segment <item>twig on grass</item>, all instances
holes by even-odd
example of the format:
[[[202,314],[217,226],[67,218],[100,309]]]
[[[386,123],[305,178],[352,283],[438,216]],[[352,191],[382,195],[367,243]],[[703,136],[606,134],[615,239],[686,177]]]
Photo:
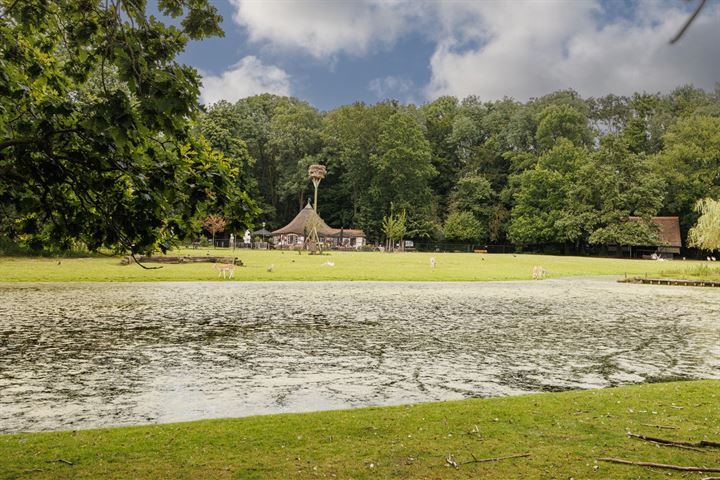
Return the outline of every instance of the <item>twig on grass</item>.
[[[645,426],[652,427],[660,429],[676,429],[679,427],[663,425],[659,425],[642,423],[639,425]]]
[[[679,443],[668,441],[656,441],[660,439],[655,439],[651,437],[646,437],[642,435],[638,435],[630,433],[627,433],[628,437],[632,438],[636,438],[642,440],[652,443],[658,446],[672,447],[695,451],[702,452],[703,450],[697,447],[689,446]]]
[[[473,460],[462,462],[462,464],[480,463],[491,462],[495,462],[508,459],[518,458],[525,457],[529,457],[531,453],[516,454],[498,457],[486,458],[479,459],[475,457],[475,455],[471,453]]]
[[[710,467],[712,468],[702,467],[696,467],[682,466],[649,462],[633,461],[623,459],[608,457],[602,457],[597,459],[599,461],[620,464],[639,466],[655,468],[675,470],[680,471],[703,472],[720,472],[720,468]]]
[[[628,437],[640,439],[654,443],[678,447],[693,448],[697,450],[703,447],[715,447],[720,448],[720,442],[701,440],[697,442],[691,442],[675,441],[659,438],[635,434],[628,432]]]
[[[58,462],[62,463],[73,466],[73,463],[67,460],[60,458],[53,460],[48,460],[47,463]]]

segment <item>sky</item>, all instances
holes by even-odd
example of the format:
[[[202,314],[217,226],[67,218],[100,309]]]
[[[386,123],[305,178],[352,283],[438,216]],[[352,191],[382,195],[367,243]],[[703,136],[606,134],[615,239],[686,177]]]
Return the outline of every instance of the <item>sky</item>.
[[[641,91],[666,92],[686,83],[711,91],[720,80],[720,2],[710,1],[683,38],[674,45],[668,44],[699,0],[474,0],[210,0],[222,14],[225,36],[190,43],[179,60],[197,68],[203,78],[201,101],[208,105],[223,99],[233,102],[244,97],[265,92],[294,96],[324,110],[359,101],[374,103],[389,98],[420,104],[448,94],[462,98],[473,94],[486,101],[509,96],[521,101],[570,87],[584,96],[626,95]]]

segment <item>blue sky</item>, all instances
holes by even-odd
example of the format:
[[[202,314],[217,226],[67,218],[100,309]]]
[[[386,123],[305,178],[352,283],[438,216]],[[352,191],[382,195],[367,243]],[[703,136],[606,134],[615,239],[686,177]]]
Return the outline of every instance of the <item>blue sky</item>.
[[[693,4],[679,0],[615,1],[586,0],[444,1],[414,0],[212,0],[224,18],[225,37],[191,43],[179,60],[198,68],[204,79],[202,101],[209,104],[222,99],[232,100],[267,91],[295,96],[325,110],[356,101],[374,103],[387,97],[420,104],[446,94],[462,97],[473,94],[487,101],[508,96],[522,100],[571,86],[587,97],[609,93],[629,94],[635,91],[666,91],[687,82],[711,90],[720,79],[720,5],[712,1],[680,43],[670,47],[668,41],[684,22]]]

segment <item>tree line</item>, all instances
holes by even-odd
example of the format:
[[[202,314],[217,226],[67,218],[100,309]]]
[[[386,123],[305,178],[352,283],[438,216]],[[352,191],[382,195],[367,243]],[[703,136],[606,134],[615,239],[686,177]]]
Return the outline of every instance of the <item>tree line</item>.
[[[667,94],[642,92],[627,96],[608,95],[600,98],[584,98],[572,90],[558,91],[523,103],[510,98],[486,102],[475,96],[459,99],[449,95],[419,106],[390,100],[371,105],[358,102],[323,112],[298,99],[264,94],[242,99],[233,104],[222,101],[209,107],[196,126],[210,145],[241,165],[242,185],[259,206],[258,220],[279,229],[303,207],[312,190],[306,174],[309,164],[326,164],[328,173],[320,188],[319,214],[332,226],[363,228],[372,240],[381,241],[385,236],[384,220],[401,211],[407,216],[405,237],[425,241],[511,244],[525,246],[553,244],[570,252],[578,252],[588,245],[652,245],[660,241],[657,231],[647,223],[627,220],[632,216],[679,215],[683,239],[697,219],[696,201],[720,195],[720,86],[713,93],[685,85]]]
[[[302,208],[312,190],[306,171],[311,163],[328,166],[320,190],[319,213],[331,226],[364,229],[373,242],[389,237],[431,241],[561,246],[570,251],[603,244],[633,245],[657,241],[657,232],[644,223],[627,221],[629,216],[680,215],[684,239],[702,211],[696,201],[720,197],[720,94],[684,85],[667,94],[639,93],[629,96],[582,97],[570,89],[526,101],[444,97],[419,106],[390,100],[371,105],[355,103],[323,112],[296,98],[264,94],[202,108],[198,102],[201,80],[196,70],[175,60],[188,41],[223,35],[217,10],[208,0],[157,0],[159,12],[175,19],[172,25],[146,14],[144,3],[131,0],[0,0],[0,251],[6,243],[36,250],[84,248],[150,253],[199,236],[208,215],[222,215],[229,230],[240,231],[264,221],[269,228],[281,227]]]

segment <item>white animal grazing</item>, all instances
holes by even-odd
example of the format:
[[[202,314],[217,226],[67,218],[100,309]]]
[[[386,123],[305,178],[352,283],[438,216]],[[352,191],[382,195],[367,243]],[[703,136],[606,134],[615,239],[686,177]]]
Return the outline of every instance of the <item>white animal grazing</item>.
[[[539,280],[544,279],[547,275],[548,272],[541,266],[534,266],[532,272],[532,276],[533,280]]]
[[[229,272],[229,276],[226,278],[233,278],[234,276],[235,265],[231,263],[215,263],[214,268],[219,271],[218,277],[222,276],[224,280]]]
[[[328,260],[322,265],[325,266],[334,267],[335,265],[336,264],[332,261]]]
[[[272,272],[274,267],[274,264],[272,264],[267,267],[267,272]]]
[[[429,261],[430,263],[430,268],[433,269],[436,267],[436,261],[435,257],[430,257]]]

